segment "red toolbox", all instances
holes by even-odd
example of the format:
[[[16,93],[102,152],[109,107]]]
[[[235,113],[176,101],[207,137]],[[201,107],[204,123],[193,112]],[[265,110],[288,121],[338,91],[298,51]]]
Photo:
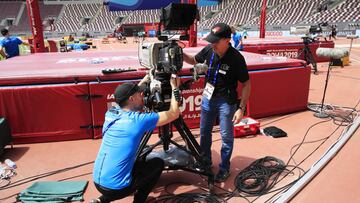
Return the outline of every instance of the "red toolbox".
[[[241,121],[241,122],[235,125],[234,126],[234,137],[236,138],[250,135],[254,135],[258,133],[260,128],[260,124],[259,121],[249,117],[244,117]]]

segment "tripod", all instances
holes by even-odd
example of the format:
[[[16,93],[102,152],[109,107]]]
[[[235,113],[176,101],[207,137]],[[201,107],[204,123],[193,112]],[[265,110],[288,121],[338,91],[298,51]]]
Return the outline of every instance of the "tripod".
[[[302,37],[304,45],[304,49],[303,47],[298,54],[298,58],[299,58],[303,55],[306,62],[306,65],[312,64],[312,68],[314,69],[314,74],[317,74],[318,70],[317,68],[317,64],[315,60],[309,45],[314,41],[314,40],[309,37]]]
[[[157,146],[162,145],[165,151],[169,149],[169,145],[172,144],[194,157],[195,161],[199,163],[201,167],[197,169],[188,166],[172,165],[167,167],[166,170],[182,170],[206,176],[208,177],[208,187],[211,193],[214,185],[214,175],[210,167],[210,162],[203,152],[196,140],[182,118],[182,115],[176,120],[169,124],[159,127],[159,136],[160,140],[156,143],[148,147],[147,144],[153,132],[149,132],[145,134],[141,141],[137,156],[137,160],[145,160],[147,155]],[[181,145],[172,140],[172,126],[174,126],[180,134],[182,138],[185,142],[186,146]]]
[[[182,170],[206,176],[208,177],[208,187],[211,193],[214,185],[214,175],[211,169],[210,160],[206,156],[195,138],[189,129],[184,121],[181,115],[178,118],[170,123],[165,125],[158,128],[159,136],[160,140],[152,145],[147,145],[150,138],[153,132],[147,132],[143,137],[140,144],[137,154],[137,160],[145,160],[147,155],[150,154],[153,149],[158,146],[163,145],[164,152],[168,150],[171,143],[179,149],[183,151],[194,158],[196,163],[200,167],[195,167],[188,163],[186,166],[173,164],[169,164],[164,170]],[[161,94],[157,91],[153,94],[149,94],[149,101],[146,106],[151,110],[157,110],[162,111],[170,108],[170,104],[165,102],[164,103],[164,98],[171,98],[172,91],[170,85],[169,79],[171,75],[164,73],[157,73],[157,77],[161,82]],[[173,134],[172,130],[174,126],[181,136],[185,142],[185,146],[180,145],[176,141],[172,140]],[[179,89],[188,89],[190,84],[194,80],[185,81]]]

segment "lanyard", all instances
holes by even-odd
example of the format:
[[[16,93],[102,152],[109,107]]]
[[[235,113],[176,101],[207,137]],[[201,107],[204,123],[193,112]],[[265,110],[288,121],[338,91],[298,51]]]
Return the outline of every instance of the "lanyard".
[[[214,53],[213,52],[210,60],[209,67],[209,68],[207,72],[207,76],[209,79],[210,81],[210,78],[212,66],[213,61],[214,57]],[[217,69],[215,71],[213,80],[212,84],[215,85],[216,85],[217,80],[217,76],[220,68],[220,63],[218,63]]]

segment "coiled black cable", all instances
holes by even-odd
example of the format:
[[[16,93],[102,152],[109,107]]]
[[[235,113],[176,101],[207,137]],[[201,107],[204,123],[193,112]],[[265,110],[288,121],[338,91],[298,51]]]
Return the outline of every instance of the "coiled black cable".
[[[247,167],[240,172],[236,177],[234,181],[234,184],[237,190],[246,194],[250,196],[255,196],[262,195],[269,192],[272,189],[281,173],[286,169],[285,163],[283,161],[271,156],[266,157],[262,158],[255,161]]]
[[[226,201],[222,200],[218,197],[217,196],[205,193],[183,193],[185,194],[171,195],[166,195],[159,197],[159,198],[148,201],[148,202],[155,203],[191,203],[198,202],[217,203],[222,203]]]

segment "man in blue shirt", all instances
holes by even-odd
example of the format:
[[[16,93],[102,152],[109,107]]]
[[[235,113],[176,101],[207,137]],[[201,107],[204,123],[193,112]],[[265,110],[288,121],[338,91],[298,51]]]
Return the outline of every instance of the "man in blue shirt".
[[[91,201],[93,203],[105,203],[124,198],[135,192],[134,197],[134,202],[138,203],[145,202],[152,189],[156,184],[164,168],[164,162],[159,157],[142,162],[136,160],[136,155],[142,138],[145,132],[152,131],[157,126],[161,126],[171,122],[179,117],[180,112],[178,103],[172,95],[169,111],[145,113],[140,112],[144,106],[144,96],[142,91],[145,83],[150,79],[146,76],[138,85],[131,83],[123,83],[117,87],[114,94],[116,102],[119,106],[111,108],[105,115],[105,121],[103,127],[103,140],[94,165],[93,178],[96,188],[103,195]],[[172,78],[170,82],[173,92],[178,90],[179,83],[179,78]]]
[[[234,44],[233,45],[236,50],[242,51],[243,49],[243,42],[241,34],[238,32],[236,32],[236,28],[233,26],[231,26],[232,38]]]
[[[7,59],[12,57],[19,56],[19,45],[23,44],[29,46],[31,45],[25,42],[22,42],[19,38],[10,36],[9,32],[7,29],[3,28],[2,30],[1,28],[1,33],[4,37],[4,39],[0,41],[0,53],[3,57]],[[5,48],[5,52],[4,50]]]
[[[69,47],[73,50],[77,51],[81,51],[89,49],[89,45],[81,43],[78,41],[74,41],[74,42],[73,44],[69,44],[68,47]]]

